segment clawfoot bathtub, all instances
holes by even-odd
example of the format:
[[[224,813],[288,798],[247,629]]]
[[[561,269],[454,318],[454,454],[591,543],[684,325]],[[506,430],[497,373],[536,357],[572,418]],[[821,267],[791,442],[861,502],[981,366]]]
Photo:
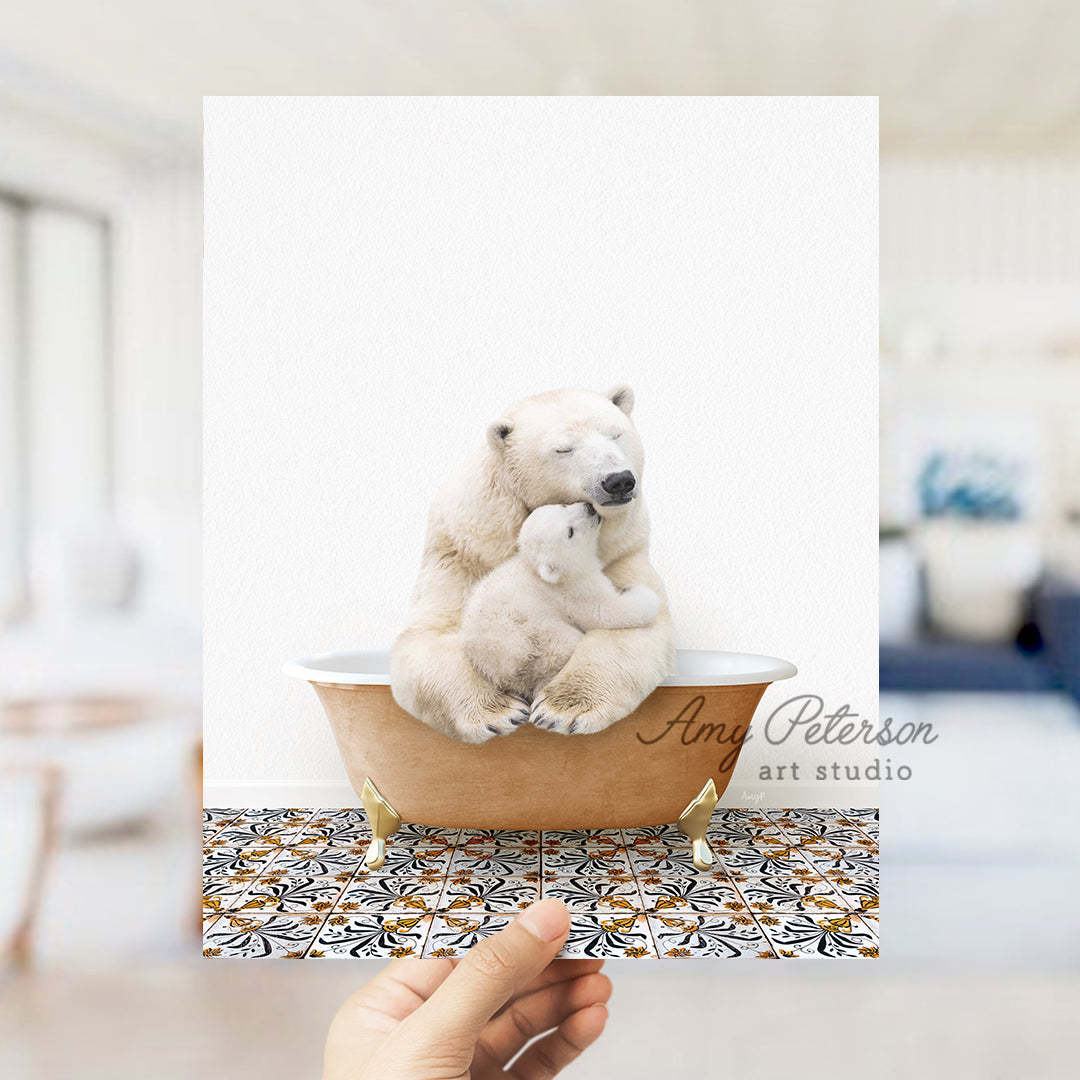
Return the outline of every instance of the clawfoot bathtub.
[[[366,810],[374,835],[365,860],[373,870],[382,865],[386,841],[404,820],[428,826],[517,830],[603,829],[676,823],[692,842],[694,865],[704,871],[714,862],[704,835],[711,813],[727,785],[757,705],[769,683],[796,675],[795,666],[781,659],[749,654],[684,650],[677,653],[676,670],[626,718],[597,734],[566,736],[525,725],[512,734],[477,745],[463,744],[436,731],[399,708],[390,694],[388,652],[348,652],[306,657],[285,664],[284,674],[311,682],[326,712],[349,777]]]

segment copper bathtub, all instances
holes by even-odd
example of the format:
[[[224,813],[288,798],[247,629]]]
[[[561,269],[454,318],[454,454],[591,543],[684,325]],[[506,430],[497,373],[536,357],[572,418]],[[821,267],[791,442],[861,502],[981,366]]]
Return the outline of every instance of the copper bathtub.
[[[795,665],[772,657],[739,653],[679,650],[675,674],[658,686],[633,713],[600,733],[569,736],[544,731],[527,724],[511,734],[478,745],[464,744],[437,732],[402,710],[391,697],[388,652],[348,652],[306,657],[285,664],[284,674],[311,682],[326,712],[349,778],[367,812],[375,835],[366,860],[373,869],[381,865],[385,840],[403,820],[429,826],[516,830],[592,830],[676,823],[693,842],[695,866],[705,871],[712,863],[704,828],[731,775],[756,708],[769,683],[796,675]]]

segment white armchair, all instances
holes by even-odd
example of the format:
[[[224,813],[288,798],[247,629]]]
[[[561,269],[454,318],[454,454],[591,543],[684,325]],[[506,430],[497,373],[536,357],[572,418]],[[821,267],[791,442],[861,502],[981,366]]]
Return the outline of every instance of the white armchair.
[[[87,832],[136,821],[153,812],[162,795],[189,784],[191,752],[199,737],[201,642],[198,630],[145,601],[147,581],[142,582],[134,543],[113,523],[87,521],[36,540],[29,565],[33,617],[0,632],[0,705],[21,730],[0,727],[0,762],[29,767],[51,765],[63,769],[65,794],[61,825],[64,831]]]

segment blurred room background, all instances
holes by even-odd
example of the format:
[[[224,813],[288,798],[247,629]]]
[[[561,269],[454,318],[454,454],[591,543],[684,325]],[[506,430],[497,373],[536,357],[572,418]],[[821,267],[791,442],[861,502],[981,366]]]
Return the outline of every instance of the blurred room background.
[[[914,770],[911,781],[883,784],[885,927],[879,964],[771,965],[617,964],[610,1032],[571,1074],[596,1077],[700,1074],[711,1056],[757,1076],[786,1076],[793,1057],[761,1051],[776,1029],[843,1033],[827,1054],[797,1054],[801,1074],[908,1076],[1074,1076],[1067,1022],[1078,1006],[1080,711],[1080,7],[1069,0],[834,0],[522,1],[257,3],[41,0],[0,10],[0,1075],[19,1078],[160,1076],[312,1076],[332,1007],[378,965],[206,964],[197,959],[197,777],[199,674],[199,440],[201,95],[222,93],[861,94],[881,96],[881,716],[931,720],[939,737],[931,747],[882,749]],[[722,1006],[739,1036],[725,1041],[641,1037],[709,1023]]]
[[[1065,101],[1065,83],[1051,93],[1045,70],[1022,92],[985,103],[986,151],[883,158],[881,190],[880,715],[932,724],[940,741],[907,754],[918,761],[912,781],[882,789],[883,816],[890,822],[884,889],[903,914],[899,924],[936,948],[978,956],[1013,921],[1019,896],[1058,896],[1080,885],[1077,781],[1080,765],[1080,170],[1075,144],[1080,99],[1050,128],[1051,100]],[[1080,919],[1064,914],[1034,923],[1023,953],[1080,961]],[[938,906],[971,909],[958,929],[933,916]],[[1035,53],[1052,65],[1049,25]]]
[[[200,679],[200,165],[198,137],[163,134],[133,100],[115,100],[88,92],[78,72],[25,49],[0,54],[0,787],[10,811],[0,823],[4,860],[0,875],[0,956],[37,969],[93,962],[120,952],[154,954],[180,933],[182,868],[192,866],[198,786]],[[117,919],[117,887],[123,881],[124,917]]]

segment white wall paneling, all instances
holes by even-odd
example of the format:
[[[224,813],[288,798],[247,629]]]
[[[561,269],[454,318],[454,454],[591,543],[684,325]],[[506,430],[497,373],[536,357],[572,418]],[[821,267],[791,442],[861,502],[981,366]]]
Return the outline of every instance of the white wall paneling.
[[[25,579],[23,553],[24,531],[24,480],[22,468],[23,419],[21,406],[23,373],[20,308],[22,285],[20,270],[21,221],[17,203],[0,199],[0,625],[22,607],[25,599]]]
[[[0,575],[9,563],[2,591],[12,592],[20,558],[21,538],[26,537],[30,555],[59,530],[102,521],[134,546],[139,565],[141,606],[197,630],[200,610],[201,164],[197,156],[167,150],[138,129],[121,140],[115,125],[109,137],[71,117],[55,118],[41,101],[35,113],[11,109],[0,132],[0,192],[10,193],[0,225],[0,271],[4,309],[0,314],[0,409],[13,410],[18,423],[2,425],[7,472],[0,482],[7,531],[0,545]],[[14,603],[0,601],[9,616]]]
[[[32,207],[25,218],[26,397],[30,531],[37,536],[51,536],[77,523],[100,518],[109,510],[112,492],[111,383],[107,346],[108,329],[107,230],[102,221],[48,207]]]
[[[1052,530],[1067,510],[1080,508],[1080,287],[1080,163],[1052,156],[1018,161],[999,158],[895,160],[882,167],[882,342],[887,365],[882,390],[883,446],[887,464],[898,455],[903,426],[930,414],[1000,414],[1003,425],[1034,427],[1046,448],[1042,452],[1047,519]],[[884,514],[891,518],[907,516],[899,472],[887,468],[882,489]]]

